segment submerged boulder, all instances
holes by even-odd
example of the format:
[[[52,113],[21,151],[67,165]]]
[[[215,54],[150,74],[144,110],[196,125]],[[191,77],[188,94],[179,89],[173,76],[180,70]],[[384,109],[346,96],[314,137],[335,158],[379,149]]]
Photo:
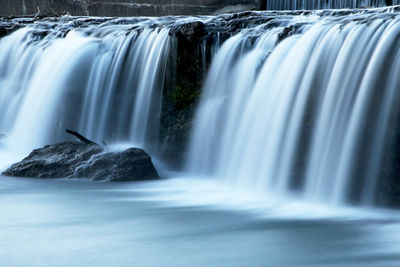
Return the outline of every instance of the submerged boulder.
[[[31,154],[20,162],[13,165],[1,174],[8,176],[23,177],[52,178],[89,178],[93,180],[116,181],[137,181],[157,179],[159,176],[152,163],[151,157],[143,150],[136,148],[130,148],[123,151],[112,151],[105,147],[95,144],[88,144],[81,142],[65,142],[56,144],[50,145],[34,150]]]

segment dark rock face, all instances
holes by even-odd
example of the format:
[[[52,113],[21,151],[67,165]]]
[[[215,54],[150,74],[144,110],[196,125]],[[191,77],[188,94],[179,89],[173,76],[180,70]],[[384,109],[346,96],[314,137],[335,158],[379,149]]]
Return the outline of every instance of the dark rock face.
[[[205,24],[201,21],[192,21],[183,24],[173,25],[169,34],[173,39],[171,51],[169,58],[169,64],[166,75],[166,80],[164,84],[160,136],[163,145],[162,152],[169,161],[169,164],[178,166],[183,162],[184,152],[187,146],[188,141],[193,122],[194,112],[201,93],[201,88],[209,65],[211,61],[210,50],[201,48],[213,44],[214,36],[208,34]]]
[[[259,7],[261,5],[259,0],[226,0],[222,1],[218,0],[147,0],[98,0],[94,1],[86,0],[28,0],[0,0],[0,16],[21,15],[61,15],[67,13],[74,15],[107,16],[153,16],[176,15],[201,14],[210,14],[219,11],[226,12],[226,10],[241,11]]]
[[[191,39],[196,39],[196,40],[204,36],[207,32],[206,32],[204,23],[200,21],[193,21],[195,22],[191,22],[179,25],[170,31],[170,35],[174,35],[178,38],[185,38],[189,41],[193,40]]]
[[[130,148],[121,152],[110,151],[103,147],[98,145],[92,145],[79,142],[63,142],[35,150],[27,157],[20,162],[13,165],[2,174],[7,176],[26,177],[49,178],[89,178],[94,180],[115,181],[132,181],[149,180],[158,178],[158,174],[153,165],[150,156],[144,151],[137,148]]]

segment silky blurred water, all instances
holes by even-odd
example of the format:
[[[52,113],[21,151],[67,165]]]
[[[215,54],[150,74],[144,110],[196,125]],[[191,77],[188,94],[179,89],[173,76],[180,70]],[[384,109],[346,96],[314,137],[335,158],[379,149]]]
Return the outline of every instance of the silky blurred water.
[[[187,160],[187,170],[178,174],[161,175],[172,178],[147,183],[99,183],[77,180],[47,180],[0,177],[0,267],[29,266],[308,266],[400,266],[400,212],[375,208],[375,186],[382,177],[379,172],[384,154],[393,152],[384,144],[397,138],[391,131],[398,129],[397,108],[400,62],[400,17],[396,10],[378,9],[374,11],[358,11],[351,15],[319,12],[294,16],[276,14],[273,21],[241,31],[226,40],[216,52],[197,112]],[[57,29],[43,39],[35,40],[36,28],[25,27],[2,40],[2,57],[0,71],[3,89],[0,98],[0,130],[7,135],[0,143],[0,170],[19,160],[34,148],[65,139],[64,128],[76,129],[97,142],[112,140],[146,148],[146,142],[158,144],[154,135],[158,130],[161,94],[170,37],[167,28],[142,25],[136,30],[127,25],[102,26],[90,33],[84,34],[78,29],[69,32],[65,38],[59,38]],[[349,200],[353,187],[359,192],[357,210]],[[154,164],[161,174],[167,168],[159,158]],[[352,176],[357,165],[363,166],[361,175]],[[360,164],[361,147],[368,151]],[[371,140],[364,136],[366,129],[371,133]],[[209,177],[181,177],[189,174]],[[363,127],[367,119],[371,127]],[[310,142],[303,145],[303,136]]]
[[[0,177],[0,266],[400,266],[400,215],[390,211],[379,211],[326,210],[313,207],[308,210],[306,205],[270,203],[264,200],[258,201],[256,197],[243,195],[230,189],[223,190],[211,182],[188,179],[174,179],[142,183],[97,183],[75,180],[47,180]]]

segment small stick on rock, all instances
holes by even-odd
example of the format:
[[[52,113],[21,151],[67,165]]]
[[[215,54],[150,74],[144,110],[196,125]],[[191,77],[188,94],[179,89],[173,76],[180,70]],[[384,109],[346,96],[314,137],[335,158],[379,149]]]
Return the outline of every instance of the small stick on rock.
[[[70,134],[75,136],[83,142],[87,144],[94,145],[98,145],[98,144],[86,138],[80,134],[78,132],[67,129],[66,128],[66,132]]]

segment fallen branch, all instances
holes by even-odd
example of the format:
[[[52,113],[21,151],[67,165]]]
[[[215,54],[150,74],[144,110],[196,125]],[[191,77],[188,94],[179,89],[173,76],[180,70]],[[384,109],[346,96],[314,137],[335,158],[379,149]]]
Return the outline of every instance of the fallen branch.
[[[83,142],[87,144],[95,145],[99,145],[98,144],[86,138],[80,134],[78,132],[67,129],[65,131],[70,134],[73,135],[79,139]]]

